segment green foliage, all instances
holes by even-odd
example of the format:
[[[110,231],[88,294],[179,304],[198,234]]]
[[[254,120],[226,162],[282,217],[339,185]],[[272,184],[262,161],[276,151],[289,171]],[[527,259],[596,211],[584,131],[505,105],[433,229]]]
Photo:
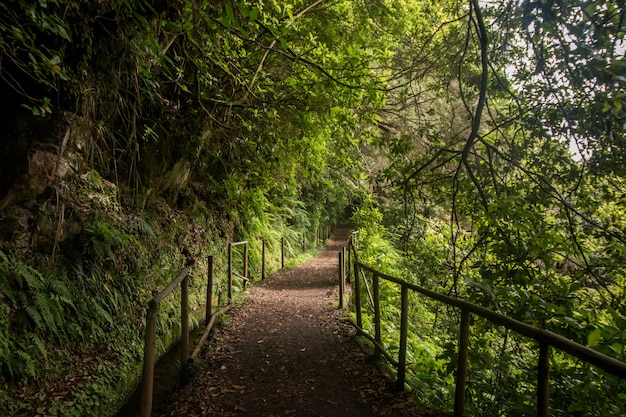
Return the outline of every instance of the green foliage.
[[[379,210],[370,202],[358,207],[353,216],[352,220],[359,233],[358,239],[359,245],[362,249],[359,253],[362,262],[370,265],[383,272],[387,272],[397,270],[400,260],[400,255],[396,249],[392,246],[389,240],[384,227],[381,223],[383,217]]]
[[[433,289],[457,295],[513,317],[549,329],[618,358],[623,358],[624,292],[619,286],[623,279],[623,176],[619,143],[623,136],[623,80],[614,78],[622,58],[621,43],[623,7],[599,1],[583,5],[565,3],[541,5],[524,2],[471,2],[471,8],[431,12],[441,25],[425,34],[410,33],[398,47],[393,64],[397,77],[380,116],[381,136],[377,141],[387,157],[378,175],[370,177],[380,217],[365,220],[387,226],[385,236],[404,252],[404,264],[390,261],[388,270]],[[479,347],[470,374],[476,375],[470,386],[472,414],[480,415],[528,415],[533,406],[534,369],[525,364],[536,362],[536,347],[482,323],[470,343]],[[558,415],[610,415],[623,413],[623,401],[599,401],[597,386],[604,384],[608,391],[619,390],[621,383],[577,367],[571,358],[555,355],[553,366],[565,370],[558,375],[559,395],[550,403]],[[440,355],[454,363],[454,349],[447,349]],[[453,320],[440,328],[454,329]],[[486,22],[487,37],[479,29]],[[374,248],[386,245],[373,241]]]
[[[198,1],[182,0],[177,2],[52,0],[33,2],[16,0],[0,4],[0,91],[69,135],[56,141],[80,176],[70,183],[72,209],[81,214],[83,233],[59,249],[56,263],[34,250],[0,252],[0,348],[3,376],[28,382],[55,360],[50,353],[64,343],[72,352],[99,347],[110,337],[128,343],[105,351],[135,369],[141,355],[136,324],[151,291],[162,286],[185,262],[182,250],[201,261],[192,281],[192,303],[201,304],[206,255],[224,253],[229,240],[249,240],[252,272],[260,274],[260,240],[266,241],[271,270],[277,269],[281,238],[285,238],[289,259],[297,255],[304,236],[311,243],[315,230],[345,217],[345,208],[352,204],[364,262],[428,287],[463,297],[511,316],[558,332],[618,358],[625,358],[625,284],[624,115],[623,5],[602,1],[584,3],[474,2],[386,0],[325,2],[309,9],[307,2]],[[472,358],[471,407],[475,415],[521,415],[530,409],[535,346],[483,323],[471,342],[481,349]],[[411,383],[425,404],[449,408],[456,319],[443,319],[451,313],[418,298],[411,300],[412,332],[409,358],[416,377]],[[583,414],[585,404],[597,415],[619,414],[624,402],[604,403],[598,385],[612,395],[622,384],[557,355],[553,357],[557,393],[553,402],[556,412]],[[385,342],[394,350],[399,312],[395,287],[381,287],[386,319]],[[160,321],[162,351],[176,338],[177,303],[167,300]],[[75,401],[96,407],[105,385],[83,387]],[[48,404],[39,414],[73,413],[61,404]],[[217,281],[217,298],[225,299],[224,279]],[[568,151],[571,145],[578,146],[574,159]],[[486,21],[487,37],[479,30]]]

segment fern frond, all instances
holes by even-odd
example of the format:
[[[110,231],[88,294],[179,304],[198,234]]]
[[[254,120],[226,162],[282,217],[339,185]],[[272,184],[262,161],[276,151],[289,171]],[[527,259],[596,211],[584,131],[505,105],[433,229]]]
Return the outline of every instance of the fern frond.
[[[19,261],[13,261],[12,264],[14,273],[25,282],[28,287],[35,292],[35,290],[45,290],[45,280],[40,272]]]
[[[110,324],[113,325],[114,323],[113,319],[109,312],[104,309],[101,305],[97,304],[94,305],[97,315],[104,319]]]
[[[29,337],[31,341],[33,344],[46,360],[47,360],[47,350],[44,343],[37,333],[31,333]]]
[[[27,306],[23,306],[24,310],[31,319],[35,324],[37,328],[43,328],[43,324],[44,324],[42,316],[36,308],[30,305],[25,305]]]
[[[128,215],[126,218],[127,227],[132,231],[136,231],[142,234],[147,235],[151,237],[155,237],[155,233],[152,227],[146,220],[141,217],[132,215]]]
[[[36,296],[35,305],[38,309],[45,323],[47,331],[51,333],[52,336],[58,336],[58,323],[63,323],[63,314],[57,303],[55,303],[47,294],[41,293]]]
[[[51,292],[57,296],[55,298],[67,305],[73,308],[74,307],[73,298],[74,298],[71,292],[66,283],[60,280],[56,279],[49,282],[49,286],[51,290]]]
[[[36,377],[35,364],[35,360],[26,352],[22,350],[17,350],[17,355],[21,361],[13,361],[14,369],[15,367],[19,368],[13,370],[18,372],[15,373],[23,373],[31,377]]]

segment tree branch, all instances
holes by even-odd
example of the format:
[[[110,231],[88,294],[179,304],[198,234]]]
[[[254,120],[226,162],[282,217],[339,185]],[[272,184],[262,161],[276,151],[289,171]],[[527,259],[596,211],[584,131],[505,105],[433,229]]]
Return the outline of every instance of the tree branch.
[[[263,67],[265,61],[276,44],[279,38],[275,38],[266,50],[251,80],[248,86],[248,91],[251,91]],[[291,20],[285,25],[285,28],[289,28],[296,20],[313,8],[326,0],[316,0],[311,4],[303,9],[299,12],[295,14]],[[247,92],[246,95],[243,100],[247,99]]]

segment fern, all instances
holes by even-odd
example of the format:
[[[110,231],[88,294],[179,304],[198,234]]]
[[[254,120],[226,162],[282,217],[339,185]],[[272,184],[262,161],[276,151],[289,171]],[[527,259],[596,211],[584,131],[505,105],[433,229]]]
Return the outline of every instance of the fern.
[[[32,343],[37,349],[40,354],[47,360],[47,350],[44,343],[37,333],[31,333],[29,337]]]
[[[6,365],[10,357],[12,348],[12,342],[10,338],[9,331],[9,309],[2,304],[0,304],[0,367],[3,363]]]
[[[23,283],[25,283],[31,291],[36,292],[36,290],[45,290],[45,282],[43,277],[38,271],[19,261],[15,261],[11,264],[13,265],[13,269],[18,278],[21,278]]]
[[[156,235],[151,225],[144,219],[138,216],[132,215],[128,215],[123,217],[127,230],[132,233],[135,232],[152,237],[155,237]]]
[[[25,311],[38,328],[43,328],[44,326],[44,322],[42,317],[38,310],[33,306],[29,305],[27,305],[23,307]]]
[[[69,308],[73,311],[76,311],[73,298],[74,298],[65,282],[58,279],[54,279],[49,282],[50,296],[57,306],[58,309],[65,311],[63,307]]]
[[[10,263],[9,259],[4,252],[0,250],[0,300],[3,298],[7,298],[12,304],[16,304],[16,299],[11,282]]]
[[[94,303],[94,307],[96,312],[99,317],[104,319],[111,325],[115,324],[114,323],[113,319],[109,312],[105,310],[102,306],[96,303]]]
[[[35,305],[38,309],[45,323],[45,329],[51,336],[60,337],[58,324],[64,322],[64,315],[62,310],[56,302],[50,298],[50,296],[44,293],[39,293],[35,300]]]
[[[16,353],[20,360],[21,361],[12,361],[11,363],[12,367],[11,372],[15,372],[21,374],[25,374],[32,378],[36,377],[36,362],[31,355],[23,350],[18,350]]]
[[[58,279],[54,279],[49,282],[49,285],[52,291],[56,294],[65,299],[71,300],[72,296],[71,292],[70,291],[65,282],[62,281]]]

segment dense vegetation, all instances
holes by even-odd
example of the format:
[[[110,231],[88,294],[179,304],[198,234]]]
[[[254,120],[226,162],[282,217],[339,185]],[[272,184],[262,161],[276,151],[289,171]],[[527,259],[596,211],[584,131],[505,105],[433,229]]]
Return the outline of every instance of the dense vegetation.
[[[605,1],[440,1],[380,0],[291,1],[113,0],[13,0],[0,4],[0,194],[0,409],[7,414],[87,415],[111,413],[134,383],[141,358],[142,313],[151,291],[167,282],[190,259],[195,259],[192,302],[201,306],[207,254],[220,255],[230,239],[267,240],[275,252],[280,236],[297,237],[344,217],[352,205],[355,223],[361,230],[363,258],[379,268],[556,332],[622,360],[626,359],[624,157],[625,13],[623,5]],[[534,405],[534,346],[514,335],[478,322],[473,343],[483,347],[470,361],[472,415],[527,415]],[[424,330],[412,346],[413,387],[425,405],[448,409],[455,352],[452,333],[459,322],[456,313],[420,301],[414,305]],[[553,360],[552,408],[557,415],[624,415],[624,384],[558,353]],[[176,336],[175,313],[166,313],[161,324],[161,351]],[[397,305],[390,288],[385,313],[396,317]],[[259,245],[253,245],[253,270],[259,266]]]

